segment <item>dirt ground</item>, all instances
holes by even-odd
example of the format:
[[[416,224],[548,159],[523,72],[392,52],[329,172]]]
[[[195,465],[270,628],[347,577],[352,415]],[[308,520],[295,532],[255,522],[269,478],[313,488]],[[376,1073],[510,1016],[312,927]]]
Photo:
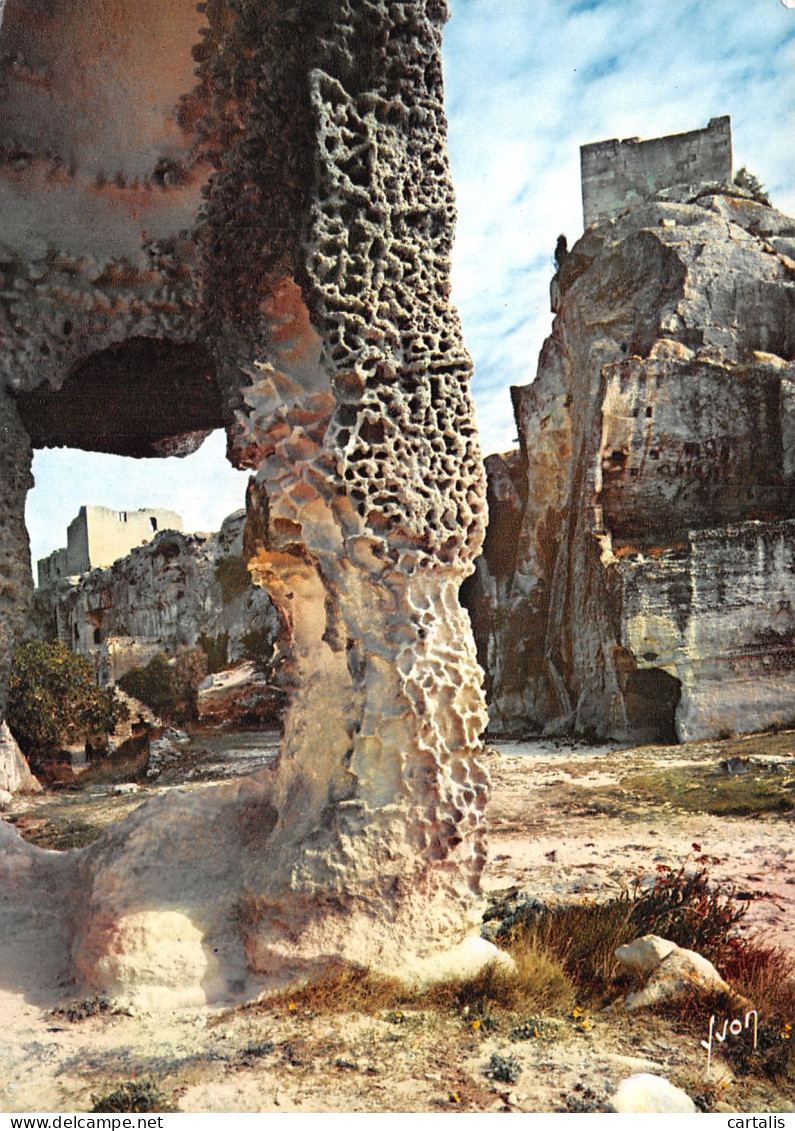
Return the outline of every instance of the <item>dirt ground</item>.
[[[619,1003],[604,1011],[572,1010],[547,1016],[502,1018],[496,1028],[475,1022],[463,1011],[416,1008],[317,1014],[288,999],[225,1010],[196,1009],[164,1017],[119,1014],[95,1004],[60,1013],[6,989],[0,993],[0,1110],[11,1112],[90,1111],[97,1100],[130,1082],[151,1086],[152,1109],[191,1112],[376,1112],[599,1111],[622,1079],[637,1072],[661,1074],[696,1098],[709,1090],[714,1111],[795,1111],[795,1099],[766,1077],[734,1076],[718,1054],[707,1089],[705,1055],[698,1032],[686,1033],[657,1015],[625,1012]],[[711,867],[714,880],[732,884],[751,907],[741,927],[795,951],[795,733],[742,740],[629,750],[543,743],[504,744],[489,757],[494,786],[490,809],[490,856],[483,887],[489,893],[516,886],[549,904],[606,899],[631,885],[640,873],[651,883],[658,863],[675,867],[698,849],[720,861]],[[41,843],[66,844],[77,828],[86,837],[169,783],[160,781],[131,796],[114,796],[109,785],[78,794],[58,793],[17,800],[5,815]],[[515,1027],[529,1020],[530,1039],[519,1039]],[[209,777],[192,764],[194,789]],[[62,987],[64,1008],[72,1001],[69,986]]]

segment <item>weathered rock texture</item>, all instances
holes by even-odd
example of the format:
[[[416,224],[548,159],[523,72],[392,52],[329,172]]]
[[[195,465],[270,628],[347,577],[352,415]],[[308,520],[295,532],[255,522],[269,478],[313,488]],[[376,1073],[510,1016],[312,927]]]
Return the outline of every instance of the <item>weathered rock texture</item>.
[[[795,713],[795,456],[793,403],[795,342],[795,221],[725,185],[664,190],[658,197],[584,233],[553,281],[554,328],[542,351],[536,383],[512,391],[522,450],[488,461],[493,514],[509,536],[491,539],[467,595],[491,694],[491,725],[502,732],[575,730],[638,740],[691,739],[791,722]]]
[[[41,786],[38,780],[31,772],[27,762],[11,732],[7,724],[4,720],[0,726],[0,789],[10,794],[40,792]]]
[[[285,666],[294,681],[279,769],[240,783],[148,804],[75,859],[71,955],[81,978],[100,989],[167,988],[180,996],[246,993],[250,978],[285,978],[342,958],[424,977],[440,952],[462,943],[476,918],[488,776],[477,757],[485,713],[472,635],[457,594],[484,537],[485,485],[468,389],[471,366],[449,298],[449,257],[455,211],[446,158],[440,56],[444,0],[306,0],[290,6],[227,0],[127,3],[49,7],[8,0],[1,47],[18,62],[6,91],[0,202],[13,246],[4,255],[3,374],[34,444],[69,443],[147,454],[191,448],[208,428],[226,425],[232,461],[258,472],[249,496],[247,555],[255,582],[267,587],[280,612]],[[86,424],[85,409],[102,395],[108,421],[101,433]],[[22,882],[20,847],[9,855],[12,886]],[[23,492],[3,486],[20,524]],[[26,430],[13,418],[22,453]]]

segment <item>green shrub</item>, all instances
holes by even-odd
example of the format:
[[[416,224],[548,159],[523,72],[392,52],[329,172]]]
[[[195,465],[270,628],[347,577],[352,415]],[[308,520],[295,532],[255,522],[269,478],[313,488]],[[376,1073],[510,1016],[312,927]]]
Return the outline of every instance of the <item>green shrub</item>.
[[[196,718],[196,690],[207,671],[206,656],[201,647],[181,650],[176,657],[170,658],[165,653],[157,653],[146,666],[132,668],[116,681],[123,691],[146,704],[161,718],[172,722],[187,723]]]
[[[175,672],[166,655],[159,652],[146,666],[133,668],[118,679],[117,683],[123,691],[146,704],[158,715],[169,719],[174,713],[176,701]]]
[[[96,685],[94,669],[88,659],[73,652],[60,642],[50,643],[38,640],[31,640],[21,645],[15,653],[9,687],[8,722],[25,754],[49,757],[62,747],[96,733],[109,733],[128,713],[126,706],[119,700],[113,689],[101,690]]]
[[[736,174],[733,183],[751,193],[753,198],[756,202],[766,206],[770,206],[771,202],[769,197],[758,178],[743,166]]]
[[[696,951],[714,962],[723,960],[731,951],[730,943],[733,930],[748,912],[748,904],[735,900],[734,891],[711,884],[708,867],[704,864],[692,874],[687,874],[683,863],[677,870],[658,864],[656,881],[653,887],[637,895],[633,900],[628,920],[637,936],[653,934],[663,937],[682,947]]]
[[[223,603],[228,604],[238,596],[246,592],[251,586],[251,578],[246,566],[240,557],[231,555],[217,560],[215,567],[215,577],[221,588]]]
[[[198,644],[206,658],[206,669],[209,675],[226,669],[228,665],[227,659],[229,638],[229,632],[222,632],[215,636],[202,632],[198,639]]]

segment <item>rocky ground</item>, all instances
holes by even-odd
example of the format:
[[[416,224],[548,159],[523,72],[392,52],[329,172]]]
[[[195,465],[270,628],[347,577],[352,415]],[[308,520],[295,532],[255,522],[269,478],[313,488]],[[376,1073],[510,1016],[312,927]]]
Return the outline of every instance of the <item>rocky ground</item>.
[[[708,1082],[700,1027],[649,1013],[627,1013],[618,1002],[607,1010],[575,994],[534,1010],[472,1009],[462,1001],[440,1005],[410,996],[347,1004],[344,983],[325,997],[299,992],[247,1007],[189,1011],[164,1017],[118,1014],[108,1002],[75,1001],[73,988],[62,985],[62,1010],[20,994],[6,979],[0,987],[5,1036],[0,1052],[0,1109],[7,1111],[86,1111],[93,1107],[210,1112],[602,1111],[621,1079],[641,1071],[663,1076],[715,1111],[790,1111],[795,1103],[785,1078],[733,1070],[719,1054]],[[493,895],[515,885],[548,904],[605,900],[632,886],[639,875],[650,882],[661,864],[675,868],[685,859],[708,854],[714,880],[732,884],[750,905],[741,930],[763,935],[795,955],[795,733],[760,738],[627,750],[548,743],[506,744],[492,754],[491,852],[484,888]],[[204,788],[221,773],[248,772],[274,751],[272,737],[228,742],[196,742],[184,766],[131,793],[114,793],[115,784],[96,782],[84,792],[59,791],[16,800],[3,816],[47,848],[85,842],[152,793],[167,788]]]

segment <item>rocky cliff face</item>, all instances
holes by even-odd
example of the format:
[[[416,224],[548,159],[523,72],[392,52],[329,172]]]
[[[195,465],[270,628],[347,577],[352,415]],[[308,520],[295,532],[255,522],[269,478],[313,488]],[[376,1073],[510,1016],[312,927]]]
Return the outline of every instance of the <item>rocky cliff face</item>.
[[[491,727],[507,733],[533,729],[589,731],[636,739],[690,739],[790,722],[795,714],[795,277],[795,221],[727,186],[667,190],[614,220],[589,229],[569,254],[551,285],[555,324],[542,352],[535,384],[512,391],[522,450],[488,461],[498,523],[510,513],[510,528],[518,531],[513,564],[503,546],[489,545],[468,594],[480,654],[491,683]]]
[[[246,511],[239,511],[228,517],[219,532],[211,535],[161,531],[150,544],[136,548],[109,568],[93,570],[74,584],[63,580],[37,590],[37,618],[55,624],[58,637],[95,663],[101,684],[116,680],[133,666],[144,664],[160,651],[171,655],[202,646],[211,652],[210,667],[244,661],[248,634],[256,633],[264,652],[272,647],[279,630],[278,615],[266,592],[253,586],[241,558]]]
[[[0,725],[0,793],[4,792],[10,794],[19,793],[40,792],[42,788],[37,778],[31,773],[27,760],[22,753],[5,720]]]

